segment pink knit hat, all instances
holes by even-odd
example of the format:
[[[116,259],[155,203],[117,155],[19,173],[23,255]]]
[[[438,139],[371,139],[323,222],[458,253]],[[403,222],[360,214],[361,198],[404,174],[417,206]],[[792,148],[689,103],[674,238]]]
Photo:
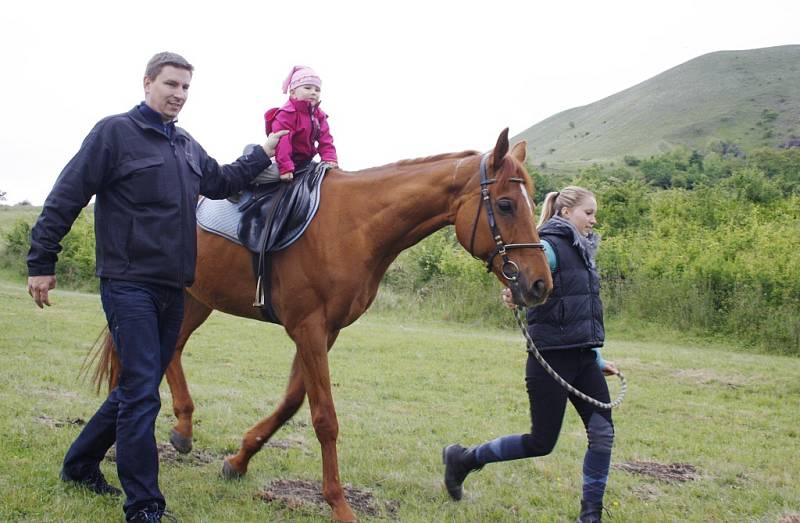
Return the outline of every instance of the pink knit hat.
[[[306,66],[294,66],[288,77],[284,81],[282,86],[284,94],[298,87],[304,85],[313,85],[321,88],[321,79],[312,69]]]

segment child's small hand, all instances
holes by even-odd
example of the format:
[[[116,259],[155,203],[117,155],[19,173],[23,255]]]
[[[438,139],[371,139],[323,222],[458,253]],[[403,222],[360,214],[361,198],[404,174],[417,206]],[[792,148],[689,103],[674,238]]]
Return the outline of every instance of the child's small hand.
[[[339,167],[337,162],[333,162],[327,161],[329,162],[325,162],[331,167],[329,168],[337,168]]]
[[[280,175],[280,180],[283,182],[288,182],[292,181],[293,177],[293,172],[288,172]]]

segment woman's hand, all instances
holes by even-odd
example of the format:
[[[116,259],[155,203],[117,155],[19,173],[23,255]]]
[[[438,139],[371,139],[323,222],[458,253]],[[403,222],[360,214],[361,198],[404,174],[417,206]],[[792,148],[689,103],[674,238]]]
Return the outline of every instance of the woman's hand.
[[[605,366],[602,370],[603,374],[607,376],[615,375],[619,374],[619,370],[615,363],[611,361],[605,361]]]
[[[292,181],[293,177],[293,172],[288,172],[280,175],[279,179],[283,182],[288,182]]]
[[[508,288],[504,288],[501,292],[501,297],[504,305],[508,308],[513,310],[517,308],[517,305],[513,301],[512,291]]]

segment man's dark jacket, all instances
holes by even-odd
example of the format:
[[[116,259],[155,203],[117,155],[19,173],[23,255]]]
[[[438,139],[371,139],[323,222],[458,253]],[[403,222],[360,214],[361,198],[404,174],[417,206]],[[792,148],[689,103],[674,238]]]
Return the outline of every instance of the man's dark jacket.
[[[602,347],[604,343],[603,307],[600,297],[600,281],[596,268],[590,266],[582,246],[576,241],[574,229],[556,220],[548,220],[539,231],[540,238],[547,241],[555,250],[557,261],[557,268],[553,275],[553,293],[543,305],[528,309],[528,331],[537,347],[540,351],[563,349],[585,349]]]
[[[183,129],[175,127],[170,137],[162,128],[156,128],[146,120],[139,108],[134,107],[130,112],[108,117],[98,122],[83,142],[80,150],[60,174],[32,231],[31,246],[27,259],[29,276],[53,275],[62,238],[66,235],[82,208],[96,195],[94,211],[96,243],[96,273],[99,277],[151,283],[180,288],[191,285],[194,279],[196,255],[196,204],[199,193],[211,198],[223,198],[243,188],[271,162],[263,149],[258,147],[232,164],[221,166]]]

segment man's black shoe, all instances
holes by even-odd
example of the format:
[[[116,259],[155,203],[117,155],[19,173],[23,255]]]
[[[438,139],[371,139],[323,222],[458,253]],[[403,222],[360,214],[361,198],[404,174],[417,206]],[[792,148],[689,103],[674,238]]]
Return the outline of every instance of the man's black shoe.
[[[462,485],[465,479],[470,472],[481,468],[477,464],[474,453],[457,444],[447,446],[443,450],[443,462],[445,466],[444,481],[447,491],[453,500],[457,501],[462,499],[463,492]]]
[[[70,476],[62,469],[60,473],[60,479],[65,482],[73,483],[100,495],[109,495],[118,496],[122,494],[121,490],[109,484],[99,469],[82,478],[74,478]]]
[[[177,522],[176,518],[162,507],[154,503],[126,514],[126,523],[162,523],[162,521]]]

